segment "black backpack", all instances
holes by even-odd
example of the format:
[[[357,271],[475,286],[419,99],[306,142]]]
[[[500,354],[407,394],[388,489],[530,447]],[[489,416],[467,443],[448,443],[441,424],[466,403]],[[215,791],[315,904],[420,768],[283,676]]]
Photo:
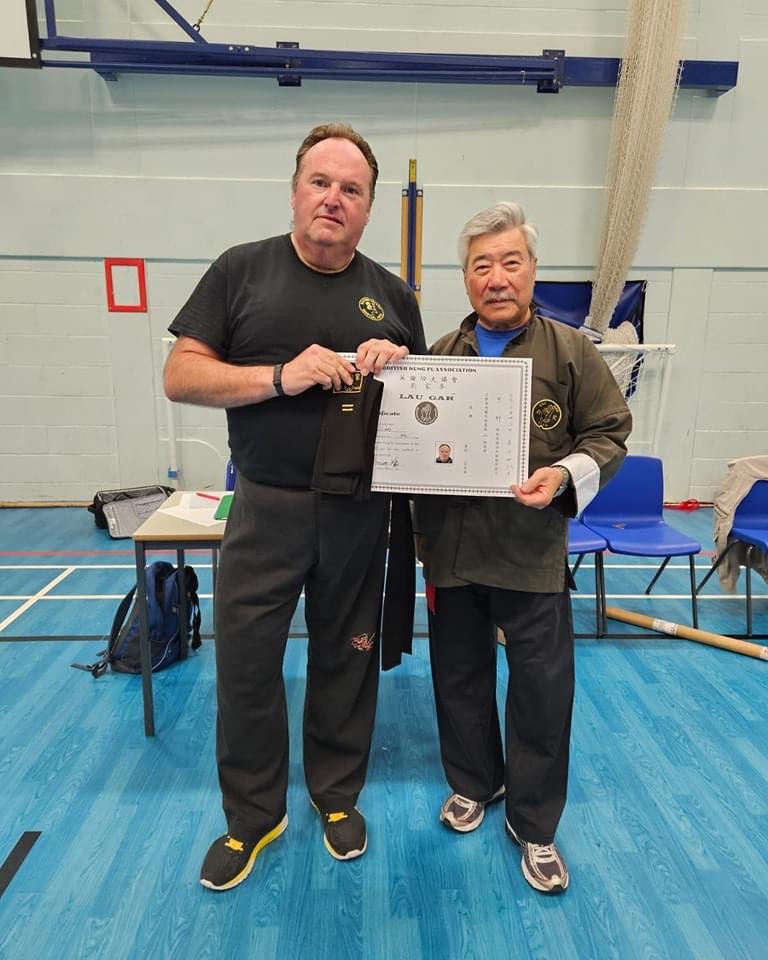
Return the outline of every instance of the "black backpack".
[[[198,579],[192,567],[184,566],[187,605],[188,629],[182,638],[179,617],[179,572],[170,562],[158,561],[146,566],[146,579],[148,627],[152,672],[162,670],[178,660],[186,658],[190,646],[194,651],[201,645],[200,634],[201,616],[197,591]],[[113,671],[137,674],[141,672],[138,605],[134,598],[136,589],[135,585],[122,600],[115,614],[107,648],[99,653],[99,660],[93,664],[71,664],[76,668],[90,672],[96,678],[103,674],[110,665]]]

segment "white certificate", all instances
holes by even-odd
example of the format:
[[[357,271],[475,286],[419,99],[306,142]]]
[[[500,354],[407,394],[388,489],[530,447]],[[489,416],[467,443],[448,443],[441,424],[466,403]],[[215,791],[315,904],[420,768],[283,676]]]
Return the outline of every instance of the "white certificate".
[[[379,376],[384,385],[375,449],[372,489],[376,491],[477,496],[513,496],[509,485],[522,483],[528,476],[531,359],[418,356],[385,367]]]

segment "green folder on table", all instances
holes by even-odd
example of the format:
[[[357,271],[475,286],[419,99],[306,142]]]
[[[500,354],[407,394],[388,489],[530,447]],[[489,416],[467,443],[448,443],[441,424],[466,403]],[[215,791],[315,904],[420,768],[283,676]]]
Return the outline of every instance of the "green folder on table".
[[[226,520],[228,517],[233,497],[233,493],[227,493],[222,497],[218,506],[214,514],[214,519],[219,520]]]

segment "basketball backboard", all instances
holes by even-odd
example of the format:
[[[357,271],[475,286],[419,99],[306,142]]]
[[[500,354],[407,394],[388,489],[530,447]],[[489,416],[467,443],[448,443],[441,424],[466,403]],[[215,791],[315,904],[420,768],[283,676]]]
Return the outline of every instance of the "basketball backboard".
[[[23,67],[40,67],[40,54],[36,7],[35,0],[4,0],[2,16],[3,22],[0,31],[0,66]]]

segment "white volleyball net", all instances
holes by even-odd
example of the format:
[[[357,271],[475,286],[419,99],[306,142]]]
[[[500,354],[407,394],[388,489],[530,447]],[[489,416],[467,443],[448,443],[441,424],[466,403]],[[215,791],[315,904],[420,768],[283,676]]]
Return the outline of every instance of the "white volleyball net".
[[[634,454],[660,456],[660,444],[665,415],[665,408],[675,345],[671,344],[603,344],[595,345],[603,356],[622,390],[633,414],[633,428],[628,443],[629,451]]]
[[[604,193],[605,209],[595,268],[588,326],[607,335],[609,323],[633,260],[645,220],[668,121],[673,109],[679,80],[679,59],[686,13],[689,3],[685,0],[628,0],[626,40],[616,90],[606,186]]]

